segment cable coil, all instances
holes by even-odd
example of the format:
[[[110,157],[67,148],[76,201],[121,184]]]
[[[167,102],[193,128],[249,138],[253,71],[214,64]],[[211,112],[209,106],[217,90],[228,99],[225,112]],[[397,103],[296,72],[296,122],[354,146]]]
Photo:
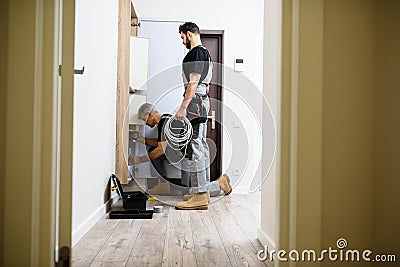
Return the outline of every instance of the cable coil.
[[[170,148],[176,151],[181,151],[184,146],[185,148],[185,152],[182,157],[179,161],[174,163],[175,164],[180,162],[184,158],[186,153],[187,147],[191,141],[193,134],[193,129],[192,125],[187,117],[182,121],[178,119],[177,121],[174,117],[170,117],[165,121],[163,129],[164,133],[165,140],[166,140]],[[173,126],[173,123],[179,121],[183,125],[180,127]]]

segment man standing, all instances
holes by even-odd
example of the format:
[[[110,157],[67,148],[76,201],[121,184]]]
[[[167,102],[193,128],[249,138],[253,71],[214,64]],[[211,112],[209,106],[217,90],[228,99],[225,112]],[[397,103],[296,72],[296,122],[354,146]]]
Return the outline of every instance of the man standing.
[[[186,181],[188,186],[192,189],[192,194],[185,196],[186,201],[180,202],[176,204],[175,208],[188,210],[199,209],[208,209],[208,205],[210,198],[209,191],[218,191],[223,190],[226,194],[230,194],[232,190],[228,176],[225,174],[216,181],[210,183],[209,156],[209,149],[206,140],[207,127],[206,123],[200,120],[193,124],[193,136],[189,145],[191,149],[191,156],[182,160],[182,182]],[[184,99],[174,117],[179,120],[184,120],[185,116],[192,120],[191,114],[187,114],[187,109],[193,100],[202,102],[201,106],[206,110],[205,114],[208,114],[210,104],[207,93],[212,76],[212,63],[210,55],[207,49],[201,45],[200,32],[198,26],[192,22],[187,22],[179,26],[179,31],[184,45],[189,51],[183,60],[182,69],[183,80],[185,87]]]

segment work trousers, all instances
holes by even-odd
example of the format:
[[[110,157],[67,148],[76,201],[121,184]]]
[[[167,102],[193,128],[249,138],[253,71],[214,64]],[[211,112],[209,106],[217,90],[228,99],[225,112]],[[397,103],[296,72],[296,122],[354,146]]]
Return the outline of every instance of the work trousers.
[[[160,179],[152,179],[154,178],[147,179],[147,186],[148,188],[152,188],[158,184],[160,180],[161,183],[167,182],[168,181],[163,178],[166,178],[166,172],[165,170],[163,161],[168,159],[163,155],[158,158],[151,160],[150,168],[151,172],[151,174],[153,177],[157,177]]]
[[[182,173],[182,184],[189,187],[189,191],[192,193],[200,193],[205,192],[208,190],[211,192],[220,191],[220,187],[218,181],[210,182],[210,160],[209,149],[208,145],[206,141],[207,127],[207,123],[201,123],[194,126],[194,136],[190,143],[192,154],[190,158],[184,158],[181,163]],[[208,97],[202,100],[207,110],[208,115],[210,105]]]

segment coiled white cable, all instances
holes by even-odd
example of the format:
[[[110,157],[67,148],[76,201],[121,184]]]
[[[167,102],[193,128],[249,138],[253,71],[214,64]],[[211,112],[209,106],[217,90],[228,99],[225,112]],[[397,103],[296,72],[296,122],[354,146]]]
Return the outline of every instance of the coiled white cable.
[[[181,127],[177,128],[172,126],[172,122],[176,120],[174,117],[170,117],[165,121],[163,129],[165,139],[168,143],[169,147],[176,151],[180,151],[182,147],[185,147],[185,152],[182,157],[179,161],[174,163],[175,164],[180,162],[185,156],[188,144],[189,144],[193,135],[193,129],[192,125],[186,116],[182,122],[183,122],[183,127]]]
[[[193,134],[193,129],[191,124],[189,120],[185,117],[186,118],[182,121],[183,123],[183,127],[177,127],[179,128],[172,127],[172,122],[176,120],[174,117],[170,117],[166,121],[165,120],[163,132],[164,130],[164,136],[166,140],[171,146],[172,148],[176,150],[180,150],[179,146],[180,147],[186,146],[191,140],[191,138]]]

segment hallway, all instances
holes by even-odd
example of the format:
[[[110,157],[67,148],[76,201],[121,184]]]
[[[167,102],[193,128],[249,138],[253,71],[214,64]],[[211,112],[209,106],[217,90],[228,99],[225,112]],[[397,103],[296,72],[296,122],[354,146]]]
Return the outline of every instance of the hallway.
[[[260,225],[260,192],[252,195],[235,195],[227,196],[211,204],[208,211],[180,211],[168,206],[164,206],[164,213],[154,215],[152,220],[110,220],[106,217],[99,221],[73,248],[73,259],[72,266],[222,266],[267,266],[257,258],[257,253],[262,247],[257,238],[257,230]],[[151,209],[158,202],[148,201],[147,209]]]

